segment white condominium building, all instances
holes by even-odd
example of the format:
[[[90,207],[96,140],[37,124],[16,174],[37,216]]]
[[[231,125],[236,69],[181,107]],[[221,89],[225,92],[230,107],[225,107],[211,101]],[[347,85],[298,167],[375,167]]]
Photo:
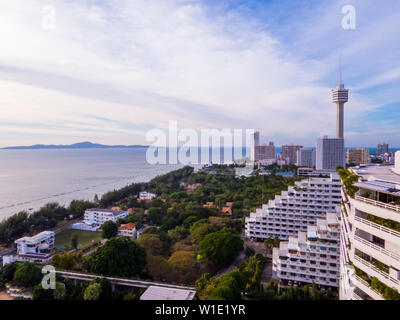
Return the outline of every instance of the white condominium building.
[[[139,199],[144,200],[151,200],[158,196],[156,194],[144,191],[139,193]]]
[[[50,261],[52,254],[51,252],[54,247],[55,235],[54,231],[44,231],[31,237],[26,236],[15,241],[15,243],[17,246],[17,255],[9,255],[3,257],[3,265],[5,265],[17,261],[22,262],[27,261],[37,263],[45,263]]]
[[[104,209],[92,208],[94,209],[89,209],[85,211],[84,218],[85,222],[89,224],[93,223],[101,226],[102,225],[107,221],[112,221],[116,223],[117,219],[122,219],[128,216],[128,212],[126,211],[118,210]]]
[[[107,209],[92,208],[85,211],[84,216],[84,220],[80,222],[76,223],[71,226],[72,229],[84,230],[89,231],[98,231],[103,224],[107,221],[111,221],[115,222],[119,219],[123,219],[129,215],[128,211],[117,210]]]
[[[306,231],[308,226],[316,223],[317,218],[325,218],[327,212],[331,212],[336,211],[336,207],[341,204],[341,182],[337,173],[330,173],[329,177],[311,177],[295,183],[295,186],[290,186],[287,191],[283,192],[273,200],[271,200],[253,213],[245,220],[245,233],[247,238],[260,239],[273,238],[277,237],[282,240],[287,240],[289,236],[297,235],[298,231]]]
[[[281,281],[282,283],[291,285],[295,283],[302,285],[314,283],[321,286],[328,287],[339,287],[339,274],[340,265],[339,260],[340,254],[339,250],[340,236],[340,225],[338,219],[338,212],[334,213],[327,213],[326,219],[317,219],[316,226],[308,226],[307,231],[299,231],[297,236],[290,236],[289,241],[280,243],[280,248],[273,248],[273,277]]]
[[[395,174],[390,166],[371,165],[356,169],[350,170],[362,178],[352,186],[359,187],[358,192],[351,198],[348,193],[342,192],[343,202],[341,213],[342,218],[341,235],[341,266],[340,299],[345,300],[373,300],[400,299],[400,175]]]
[[[17,240],[15,242],[17,246],[17,250],[18,254],[46,254],[54,247],[55,233],[52,231],[44,231],[31,237],[24,237]]]

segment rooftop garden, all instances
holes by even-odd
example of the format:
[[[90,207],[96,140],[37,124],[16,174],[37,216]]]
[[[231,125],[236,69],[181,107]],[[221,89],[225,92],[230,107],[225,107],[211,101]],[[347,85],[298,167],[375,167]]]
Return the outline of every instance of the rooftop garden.
[[[359,180],[359,176],[351,172],[347,169],[339,167],[337,170],[341,178],[343,185],[344,185],[347,192],[350,197],[354,198],[356,193],[359,189],[359,188],[352,185]]]

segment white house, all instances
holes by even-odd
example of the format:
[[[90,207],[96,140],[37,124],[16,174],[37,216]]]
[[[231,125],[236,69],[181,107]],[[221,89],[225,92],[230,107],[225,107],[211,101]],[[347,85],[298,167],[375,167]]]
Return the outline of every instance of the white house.
[[[85,230],[90,231],[98,231],[103,224],[107,221],[111,221],[115,222],[119,219],[121,219],[126,217],[130,214],[126,211],[120,210],[105,209],[93,208],[85,211],[84,220],[78,223],[73,224],[71,227],[73,229]]]
[[[156,194],[145,191],[139,193],[139,199],[144,200],[151,200],[158,196]]]
[[[127,224],[123,224],[119,227],[118,231],[118,235],[121,236],[125,236],[130,237],[136,239],[137,237],[137,232],[136,227],[134,223],[129,223]]]

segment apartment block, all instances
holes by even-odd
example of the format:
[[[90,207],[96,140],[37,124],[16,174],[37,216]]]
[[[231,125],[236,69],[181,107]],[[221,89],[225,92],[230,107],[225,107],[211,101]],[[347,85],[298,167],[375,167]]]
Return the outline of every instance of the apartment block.
[[[255,161],[271,160],[275,160],[275,147],[273,142],[269,142],[269,144],[267,145],[265,144],[258,146],[255,147],[255,153],[256,151],[255,157]]]
[[[107,221],[111,221],[115,222],[119,219],[123,219],[129,215],[128,211],[107,209],[93,208],[85,211],[84,216],[84,220],[80,222],[76,223],[71,226],[72,229],[84,230],[89,231],[98,231],[103,224]]]
[[[287,191],[284,191],[274,199],[263,205],[245,219],[245,233],[246,237],[254,239],[264,239],[277,237],[282,240],[286,240],[291,236],[297,235],[299,231],[306,231],[308,225],[315,224],[318,218],[325,218],[327,212],[335,211],[337,206],[341,204],[341,182],[337,173],[331,173],[326,177],[311,177],[295,183],[295,186],[290,186]]]
[[[297,161],[296,165],[298,166],[311,168],[315,167],[316,163],[316,150],[313,148],[303,148],[297,151]]]
[[[280,248],[273,248],[273,262],[272,267],[273,273],[273,277],[285,285],[291,285],[296,284],[301,285],[314,283],[320,286],[327,287],[339,287],[340,263],[340,254],[339,250],[340,236],[340,225],[338,219],[339,208],[336,212],[330,212],[326,214],[326,218],[316,220],[316,225],[311,225],[307,227],[307,231],[299,231],[297,236],[290,236],[288,241],[280,242]]]
[[[346,164],[350,165],[355,165],[368,164],[369,162],[369,150],[367,149],[359,148],[357,149],[351,149],[347,150]]]
[[[385,154],[389,152],[389,146],[388,144],[383,142],[384,143],[379,143],[377,146],[377,155],[381,155]]]
[[[340,299],[345,300],[373,300],[400,299],[400,175],[395,174],[390,166],[382,165],[367,165],[360,169],[352,168],[351,171],[361,177],[353,186],[358,188],[358,192],[352,197],[344,190],[342,191],[343,203],[341,214],[341,266]]]
[[[340,138],[329,138],[326,136],[323,138],[317,140],[316,159],[316,170],[327,170],[336,171],[337,167],[345,167],[344,140]]]
[[[286,160],[286,164],[296,164],[297,162],[297,151],[303,148],[303,146],[291,144],[292,145],[283,145],[282,148],[281,157]]]
[[[46,263],[50,261],[52,255],[52,251],[54,247],[55,235],[54,231],[44,231],[31,237],[26,236],[14,241],[17,247],[17,255],[8,255],[3,257],[3,265],[11,263],[15,261],[23,262],[27,261],[35,263]]]

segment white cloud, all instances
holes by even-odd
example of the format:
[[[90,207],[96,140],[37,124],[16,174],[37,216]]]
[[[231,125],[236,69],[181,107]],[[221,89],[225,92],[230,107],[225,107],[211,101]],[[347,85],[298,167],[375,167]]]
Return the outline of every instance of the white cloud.
[[[63,143],[70,136],[72,141],[86,135],[97,142],[120,143],[145,143],[142,128],[155,127],[166,128],[169,120],[177,120],[181,126],[196,128],[206,127],[257,128],[267,135],[275,135],[280,132],[293,139],[334,132],[334,107],[330,100],[330,90],[320,82],[332,69],[327,58],[320,61],[289,52],[282,41],[255,19],[242,15],[240,10],[227,12],[217,7],[210,8],[199,1],[164,1],[124,0],[106,1],[104,7],[90,2],[53,0],[56,11],[56,28],[53,32],[42,28],[42,9],[48,2],[33,0],[28,2],[9,1],[3,4],[0,14],[0,38],[2,42],[0,53],[0,78],[5,92],[0,99],[3,126],[2,131],[19,130],[32,140],[35,133],[41,139],[43,133],[53,135],[55,144],[62,134]],[[348,106],[348,120],[356,119],[365,110],[374,110],[376,105],[355,94]],[[331,19],[324,29],[317,32],[304,31],[304,40],[309,43],[329,34],[334,25]],[[14,137],[10,134],[1,145],[26,144],[22,133]],[[111,121],[102,121],[98,118],[105,118]]]

